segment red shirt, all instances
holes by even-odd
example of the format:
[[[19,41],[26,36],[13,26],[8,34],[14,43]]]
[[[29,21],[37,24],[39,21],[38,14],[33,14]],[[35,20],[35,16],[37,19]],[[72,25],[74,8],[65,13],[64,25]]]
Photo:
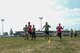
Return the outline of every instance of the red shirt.
[[[61,33],[63,28],[61,26],[57,26],[57,28],[56,28],[58,33]]]
[[[32,26],[30,25],[28,25],[28,32],[32,32]]]

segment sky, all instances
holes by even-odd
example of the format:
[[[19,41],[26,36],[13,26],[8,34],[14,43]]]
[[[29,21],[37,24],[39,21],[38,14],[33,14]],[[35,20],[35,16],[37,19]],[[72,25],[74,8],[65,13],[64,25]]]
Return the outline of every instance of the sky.
[[[49,22],[47,23],[51,26],[50,30],[56,30],[56,25],[57,27],[58,23],[61,23],[62,26],[64,26],[64,29],[68,29],[70,30],[71,28],[79,30],[80,28],[80,22],[79,24],[80,20],[80,4],[79,6],[80,0],[0,0],[0,19],[5,19],[4,23],[3,21],[4,25],[4,32],[9,32],[11,28],[12,28],[14,32],[17,31],[22,31],[24,26],[25,26],[26,23],[30,21],[32,26],[34,24],[37,30],[41,29],[40,28],[40,21],[39,17],[43,17],[42,22],[42,26],[46,23],[44,22]],[[2,31],[2,23],[0,20],[0,34]]]

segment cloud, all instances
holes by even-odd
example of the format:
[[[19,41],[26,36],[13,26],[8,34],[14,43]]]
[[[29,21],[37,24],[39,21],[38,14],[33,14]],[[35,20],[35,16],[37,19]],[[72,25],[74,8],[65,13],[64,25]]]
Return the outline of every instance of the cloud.
[[[56,29],[56,25],[57,26],[59,22],[62,23],[63,26],[65,26],[65,28],[73,27],[73,24],[75,27],[75,24],[79,24],[80,18],[79,19],[80,15],[80,10],[78,3],[77,3],[79,0],[75,2],[72,0],[68,1],[70,0],[16,0],[10,1],[12,0],[6,0],[4,3],[4,0],[0,1],[0,16],[1,18],[6,17],[4,18],[5,20],[4,26],[5,30],[5,31],[9,31],[10,28],[12,28],[16,31],[17,30],[22,30],[22,28],[23,28],[25,24],[27,24],[28,21],[31,21],[32,26],[34,24],[37,29],[40,29],[40,22],[39,17],[43,17],[43,23],[42,25],[46,24],[44,23],[48,21],[49,23],[52,27],[51,29],[54,30],[52,29]],[[73,4],[78,5],[77,7],[76,5],[76,7],[71,4]]]
[[[70,9],[76,8],[80,8],[80,4],[79,6],[80,0],[56,0],[56,2],[58,5],[62,5],[68,8],[72,8]]]

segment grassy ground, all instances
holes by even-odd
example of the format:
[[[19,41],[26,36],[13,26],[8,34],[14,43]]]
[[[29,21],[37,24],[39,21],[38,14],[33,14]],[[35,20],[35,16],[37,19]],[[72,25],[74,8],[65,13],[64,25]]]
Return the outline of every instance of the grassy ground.
[[[22,37],[12,37],[10,38],[0,38],[0,53],[80,53],[80,37],[72,37],[74,38],[68,37],[63,37],[61,40],[57,37],[50,37],[50,41],[51,39],[50,44],[47,42],[50,42],[43,37],[42,39],[42,37],[38,37],[37,40],[32,40],[34,41],[30,40],[24,40],[24,38]]]

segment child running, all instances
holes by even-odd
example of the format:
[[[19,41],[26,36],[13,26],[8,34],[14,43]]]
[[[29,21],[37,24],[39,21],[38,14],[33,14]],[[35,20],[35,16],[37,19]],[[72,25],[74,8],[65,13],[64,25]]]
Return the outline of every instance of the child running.
[[[57,33],[61,40],[62,34],[61,36],[62,32],[62,29],[65,27],[62,28],[61,24],[59,22],[59,26],[56,27],[57,31]]]
[[[28,35],[30,35],[31,37],[32,33],[32,27],[29,21],[28,23]],[[29,37],[28,38],[29,40]]]
[[[49,28],[52,26],[48,25],[48,22],[46,22],[46,24],[42,27],[45,28],[45,35],[46,39],[49,39]]]

